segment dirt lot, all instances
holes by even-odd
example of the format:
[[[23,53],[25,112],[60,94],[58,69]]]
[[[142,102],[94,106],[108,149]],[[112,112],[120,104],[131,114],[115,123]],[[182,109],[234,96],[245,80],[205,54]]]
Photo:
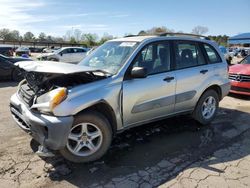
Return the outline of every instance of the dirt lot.
[[[0,83],[0,188],[15,187],[132,187],[154,187],[158,186],[167,187],[204,187],[208,186],[213,187],[250,187],[250,107],[250,97],[229,96],[225,97],[221,103],[219,113],[213,123],[209,126],[201,127],[188,117],[181,117],[173,118],[155,123],[132,129],[123,133],[113,141],[112,146],[106,155],[98,161],[87,164],[75,164],[64,160],[58,154],[55,158],[42,159],[34,154],[38,146],[27,134],[17,127],[11,118],[8,105],[10,96],[16,91],[16,84],[11,82]]]

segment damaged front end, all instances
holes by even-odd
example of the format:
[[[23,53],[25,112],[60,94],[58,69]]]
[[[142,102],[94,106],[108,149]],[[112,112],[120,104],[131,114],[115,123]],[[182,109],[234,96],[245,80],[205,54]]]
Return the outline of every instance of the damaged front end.
[[[25,79],[19,83],[17,94],[12,95],[10,102],[10,108],[13,118],[20,128],[30,133],[34,139],[41,144],[40,155],[47,155],[43,152],[49,152],[48,149],[57,150],[64,148],[67,141],[67,136],[73,123],[74,119],[72,115],[64,116],[55,116],[53,113],[53,109],[67,98],[71,89],[76,86],[96,81],[101,79],[105,79],[108,75],[102,71],[90,69],[76,65],[65,65],[64,63],[52,62],[47,63],[45,62],[38,63],[34,62],[24,62],[24,64],[18,62],[17,66],[20,68]]]
[[[63,72],[60,66],[65,66],[65,64],[56,62],[57,65],[60,70],[51,70],[51,62],[49,63],[47,72],[44,71],[44,67],[46,66],[46,63],[41,66],[39,61],[38,66],[41,67],[31,69],[30,66],[33,63],[29,63],[28,69],[20,63],[18,65],[22,72],[24,79],[19,85],[18,90],[18,94],[21,99],[30,109],[37,110],[43,113],[51,113],[56,106],[60,104],[63,100],[67,98],[68,90],[76,86],[88,83],[102,79],[106,78],[108,75],[101,71],[97,70],[87,69],[83,70],[79,69],[75,72],[75,69],[67,72]],[[66,69],[70,67],[67,64],[65,68]],[[74,67],[78,65],[69,65]]]

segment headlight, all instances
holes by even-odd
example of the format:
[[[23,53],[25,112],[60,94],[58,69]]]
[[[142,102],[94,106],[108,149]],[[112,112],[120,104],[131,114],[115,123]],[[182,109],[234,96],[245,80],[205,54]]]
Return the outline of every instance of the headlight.
[[[56,106],[60,104],[62,101],[66,99],[67,95],[67,89],[63,87],[60,87],[40,96],[36,99],[36,104],[32,105],[31,109],[32,108],[36,108],[40,111],[45,112],[52,112]]]

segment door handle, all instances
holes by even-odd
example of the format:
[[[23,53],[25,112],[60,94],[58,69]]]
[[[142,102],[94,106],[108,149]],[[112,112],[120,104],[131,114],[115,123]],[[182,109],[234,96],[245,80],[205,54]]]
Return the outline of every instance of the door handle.
[[[162,80],[169,82],[172,80],[174,80],[174,77],[168,76]]]
[[[207,70],[201,70],[200,72],[201,74],[205,74],[209,71]]]

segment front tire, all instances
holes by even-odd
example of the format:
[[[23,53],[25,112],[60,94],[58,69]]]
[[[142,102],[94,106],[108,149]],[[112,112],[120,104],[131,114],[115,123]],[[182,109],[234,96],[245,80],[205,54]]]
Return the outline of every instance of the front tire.
[[[111,143],[112,139],[112,130],[109,121],[101,114],[97,112],[93,111],[88,111],[90,112],[85,112],[80,114],[75,117],[74,123],[72,127],[68,136],[68,140],[66,145],[64,149],[60,150],[60,153],[68,160],[73,162],[80,163],[88,162],[96,160],[100,158],[105,154],[109,147]]]
[[[219,97],[216,91],[212,90],[209,90],[205,92],[200,98],[193,113],[193,118],[203,125],[206,125],[210,123],[215,117],[218,110],[219,101]]]

